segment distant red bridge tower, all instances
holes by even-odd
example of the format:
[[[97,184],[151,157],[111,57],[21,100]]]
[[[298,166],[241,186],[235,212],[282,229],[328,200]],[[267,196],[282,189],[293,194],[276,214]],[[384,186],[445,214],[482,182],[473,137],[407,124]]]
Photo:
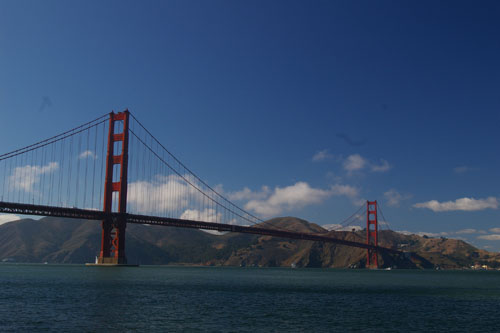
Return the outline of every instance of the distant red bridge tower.
[[[367,234],[366,243],[370,245],[378,246],[378,229],[377,206],[377,201],[367,201],[367,225],[366,230]],[[367,257],[366,268],[378,268],[378,255],[377,250],[373,249],[367,249]]]

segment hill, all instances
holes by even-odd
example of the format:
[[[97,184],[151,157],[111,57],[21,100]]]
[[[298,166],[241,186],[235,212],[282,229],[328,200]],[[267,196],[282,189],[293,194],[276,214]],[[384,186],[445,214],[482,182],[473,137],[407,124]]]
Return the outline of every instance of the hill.
[[[364,267],[366,262],[366,250],[334,244],[275,238],[268,236],[229,233],[222,235],[215,235],[199,230],[128,224],[127,229],[126,247],[129,262],[143,264],[182,264],[271,267],[276,266],[291,267]],[[25,219],[0,225],[0,259],[14,260],[18,262],[81,263],[92,262],[99,251],[100,241],[100,221],[91,221],[46,217],[39,220]],[[393,257],[381,253],[379,260],[382,267],[419,268],[436,268],[452,269],[468,267],[478,264],[495,268],[500,267],[500,254],[480,250],[461,240],[423,237],[416,235],[406,235],[391,231],[379,231],[379,242],[381,246],[395,248],[414,253],[411,257],[407,256]],[[352,241],[364,242],[364,231],[329,231],[316,224],[292,217],[282,217],[263,222],[262,227],[321,234]]]

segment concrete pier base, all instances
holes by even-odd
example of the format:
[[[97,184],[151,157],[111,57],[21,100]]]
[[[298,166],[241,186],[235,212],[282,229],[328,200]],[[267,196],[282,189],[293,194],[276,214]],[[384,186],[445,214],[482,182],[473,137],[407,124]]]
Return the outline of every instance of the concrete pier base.
[[[140,265],[134,264],[128,264],[126,258],[124,257],[96,257],[96,261],[93,263],[87,263],[84,265],[89,266],[110,267],[137,267]]]
[[[139,265],[137,264],[123,264],[105,263],[87,263],[84,265],[88,266],[107,267],[139,267]]]

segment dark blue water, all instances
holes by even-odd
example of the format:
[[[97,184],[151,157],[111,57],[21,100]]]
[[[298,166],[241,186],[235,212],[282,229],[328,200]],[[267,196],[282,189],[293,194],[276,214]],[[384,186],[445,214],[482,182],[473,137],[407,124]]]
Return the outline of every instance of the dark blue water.
[[[107,332],[142,331],[152,332],[179,331],[245,332],[266,331],[272,332],[419,331],[452,331],[471,332],[500,331],[500,272],[392,270],[386,271],[257,268],[140,267],[136,268],[107,268],[60,265],[5,265],[0,265],[0,331],[59,331]]]

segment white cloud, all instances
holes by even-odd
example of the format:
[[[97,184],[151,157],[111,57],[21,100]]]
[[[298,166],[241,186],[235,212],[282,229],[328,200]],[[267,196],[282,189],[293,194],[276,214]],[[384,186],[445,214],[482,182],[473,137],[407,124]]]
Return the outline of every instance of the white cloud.
[[[326,173],[325,177],[332,182],[338,183],[342,182],[342,177],[341,177],[337,175],[333,172],[330,171]]]
[[[442,237],[447,236],[450,234],[447,232],[439,232],[435,233],[431,232],[412,232],[404,230],[405,231],[395,231],[397,232],[406,235],[417,235],[423,237],[423,236],[432,237]]]
[[[460,167],[456,167],[452,170],[457,174],[459,174],[467,172],[469,169],[469,167],[465,166],[458,166]]]
[[[447,236],[450,234],[446,232],[431,233],[433,232],[416,232],[415,234],[424,237],[422,236],[433,237],[440,237]]]
[[[435,212],[452,211],[475,211],[487,209],[498,209],[498,203],[497,198],[493,197],[489,197],[485,199],[461,198],[454,201],[449,201],[440,203],[436,200],[433,200],[421,203],[414,204],[413,207],[418,208],[426,208],[431,210]]]
[[[180,176],[171,175],[167,177],[158,176],[152,181],[138,181],[129,183],[128,192],[128,206],[130,212],[141,214],[160,214],[165,215],[181,214],[181,218],[207,221],[212,222],[213,212],[206,208],[215,208],[212,202],[191,186]],[[267,186],[262,186],[260,190],[253,191],[246,187],[240,191],[232,192],[224,192],[222,185],[217,186],[217,191],[232,201],[246,201],[245,209],[264,217],[275,216],[285,211],[303,208],[308,205],[319,204],[331,196],[343,196],[348,198],[352,201],[358,203],[359,199],[359,192],[357,188],[347,185],[337,184],[325,189],[314,188],[305,182],[298,182],[293,185],[284,187],[277,187],[272,190]],[[191,182],[197,182],[187,176],[183,176]],[[224,215],[224,221],[233,217]],[[217,220],[222,222],[218,215]],[[232,223],[226,221],[223,223]]]
[[[221,213],[217,213],[215,209],[205,209],[201,211],[194,209],[188,209],[183,212],[180,217],[180,219],[208,222],[217,222],[221,220],[222,215]]]
[[[245,209],[250,210],[259,215],[267,217],[274,216],[293,209],[300,209],[313,204],[319,204],[331,196],[345,196],[353,200],[357,200],[358,193],[357,189],[348,185],[343,185],[337,184],[332,186],[328,189],[322,189],[312,188],[307,182],[297,182],[296,184],[282,188],[277,187],[264,198],[251,200],[245,205]]]
[[[351,173],[352,172],[360,170],[364,168],[367,164],[367,160],[360,155],[358,154],[354,154],[349,156],[344,160],[343,166],[345,170]]]
[[[34,185],[38,183],[40,179],[43,174],[51,173],[59,168],[59,164],[56,162],[51,162],[44,166],[36,166],[28,165],[21,167],[16,167],[13,171],[9,178],[9,182],[11,189],[22,190],[33,193],[34,191]]]
[[[187,209],[190,204],[194,204],[198,202],[202,202],[204,198],[201,193],[184,181],[180,176],[174,175],[168,176],[158,176],[152,181],[138,181],[129,183],[127,194],[127,203],[131,211],[135,213],[152,214],[152,213],[167,212],[169,213]],[[189,180],[190,176],[183,176]]]
[[[323,161],[327,159],[330,159],[334,157],[333,155],[329,153],[328,149],[324,149],[326,150],[319,151],[312,157],[312,161],[317,162]]]
[[[183,212],[179,218],[181,219],[199,221],[217,223],[237,224],[235,219],[228,221],[222,221],[222,214],[213,209],[205,209],[201,211],[194,209],[188,209]],[[215,235],[223,235],[228,232],[222,231],[213,230],[205,229],[199,229],[205,232]]]
[[[357,198],[359,194],[359,190],[356,188],[349,185],[345,185],[338,184],[331,186],[330,192],[334,195],[339,196],[346,196],[352,199]]]
[[[264,216],[273,216],[279,214],[285,210],[298,209],[302,208],[308,205],[321,203],[332,194],[327,190],[318,189],[312,188],[307,182],[297,182],[296,184],[282,188],[276,187],[271,195],[266,200],[251,200],[245,205],[245,209],[253,211],[258,214]]]
[[[352,231],[353,229],[356,231],[363,230],[363,227],[355,225],[353,226],[343,226],[339,224],[329,224],[321,226],[325,229],[329,231]]]
[[[496,241],[500,240],[500,234],[492,234],[490,235],[484,235],[476,237],[479,239],[488,240]]]
[[[129,212],[148,215],[155,214],[162,216],[177,217],[181,219],[187,219],[208,222],[214,222],[232,224],[236,224],[238,216],[228,213],[224,215],[224,209],[192,186],[187,183],[186,180],[193,184],[198,184],[196,179],[192,176],[188,175],[179,176],[177,175],[161,176],[157,175],[152,181],[138,181],[129,183],[127,194],[127,203]],[[223,188],[221,184],[215,187],[218,193],[223,193]],[[209,192],[206,194],[216,200],[218,199],[214,193]],[[242,191],[242,196],[249,195],[247,191]],[[238,219],[240,223],[245,221]]]
[[[358,206],[362,205],[367,200],[360,198],[358,188],[349,185],[345,185],[337,184],[330,187],[331,194],[335,196],[344,196],[350,199],[353,205]]]
[[[386,160],[382,159],[381,160],[379,165],[375,164],[371,164],[371,171],[376,172],[386,172],[392,168],[392,166]]]
[[[381,159],[379,163],[372,163],[367,159],[358,154],[354,154],[348,156],[343,162],[343,168],[350,174],[357,171],[360,171],[366,168],[373,172],[385,172],[389,171],[392,167],[387,160]]]
[[[10,222],[20,220],[21,218],[20,216],[13,214],[4,214],[0,215],[0,225]]]
[[[334,230],[336,230],[342,227],[344,227],[340,224],[327,224],[325,225],[321,225],[321,227],[329,231]]]
[[[398,192],[398,191],[394,189],[391,189],[384,193],[384,197],[386,198],[388,206],[392,206],[396,207],[399,206],[400,202],[407,199],[411,198],[411,194],[402,194]]]
[[[500,228],[492,228],[488,230],[491,232],[494,233],[499,233],[500,235]]]
[[[93,151],[87,150],[80,154],[78,158],[81,159],[90,158],[95,160],[97,158],[96,154]]]
[[[267,186],[262,186],[261,190],[255,192],[246,187],[242,190],[234,192],[230,192],[226,193],[225,194],[229,200],[233,200],[237,201],[244,200],[260,200],[265,198],[269,195],[270,191],[269,187]],[[219,191],[223,193],[223,190]]]
[[[455,232],[455,234],[474,234],[479,232],[479,231],[475,229],[470,228],[468,229],[463,229]]]
[[[466,239],[462,237],[454,236],[452,235],[463,235],[482,234],[487,233],[483,230],[481,230],[470,228],[466,228],[468,229],[462,229],[457,231],[441,232],[421,232],[423,231],[418,232],[402,231],[396,231],[399,233],[407,235],[415,234],[416,235],[423,236],[425,235],[429,237],[441,237],[448,236],[452,237],[455,239],[467,240]],[[500,233],[500,228],[492,228],[494,229],[490,229],[490,231]],[[480,238],[484,236],[481,236],[477,238]]]

